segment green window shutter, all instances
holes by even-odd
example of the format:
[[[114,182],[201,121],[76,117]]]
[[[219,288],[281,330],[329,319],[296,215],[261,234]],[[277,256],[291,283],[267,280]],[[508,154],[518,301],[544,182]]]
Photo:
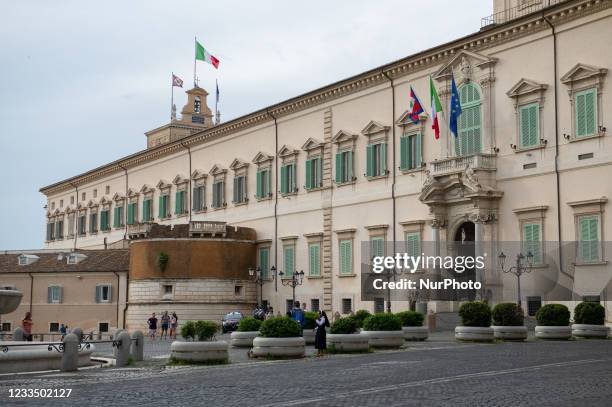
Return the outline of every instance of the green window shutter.
[[[306,174],[306,182],[305,186],[307,190],[313,188],[313,176],[312,178],[313,162],[315,160],[310,159],[306,161],[306,170],[305,168]]]
[[[311,243],[309,246],[309,276],[320,276],[320,243]]]
[[[321,187],[323,186],[323,161],[321,157],[320,157],[315,161],[317,161],[318,177],[316,186],[320,188]]]
[[[199,191],[199,187],[196,187],[192,189],[192,209],[195,211],[197,211],[201,209]]]
[[[119,207],[115,207],[113,211],[113,227],[117,228],[118,227],[120,226],[119,221]]]
[[[285,274],[284,277],[292,277],[294,273],[295,269],[295,260],[294,247],[292,246],[285,246],[284,249],[284,266],[285,270],[283,270]]]
[[[352,182],[354,177],[353,160],[353,152],[354,151],[350,150],[346,152],[347,156],[347,170],[346,179],[348,182]]]
[[[238,177],[234,177],[233,184],[233,201],[234,203],[238,203],[242,200],[240,200],[239,191],[239,179]]]
[[[538,145],[539,133],[539,104],[531,104],[520,107],[520,143],[521,147],[530,147]]]
[[[575,115],[576,137],[590,136],[596,134],[597,126],[597,92],[595,88],[594,88],[575,93]]]
[[[162,220],[165,216],[164,210],[163,205],[164,207],[163,200],[163,196],[160,196],[159,198],[158,213],[158,217]]]
[[[95,288],[96,288],[95,293],[95,299],[96,303],[100,303],[102,295],[101,290],[102,292],[102,286],[97,285]]]
[[[344,168],[343,161],[343,153],[339,152],[337,154],[336,152],[335,163],[336,168],[335,181],[337,183],[342,183],[344,180],[344,176],[343,172]]]
[[[366,148],[366,176],[369,177],[373,177],[374,175],[374,146],[372,145],[367,145]]]
[[[297,165],[298,164],[294,163],[290,165],[291,167],[289,180],[290,182],[290,190],[289,192],[295,193],[297,190],[297,180],[296,173]]]
[[[260,248],[259,251],[259,267],[261,270],[261,274],[262,278],[268,278],[269,268],[269,248],[265,247],[267,248]]]
[[[108,220],[108,212],[104,210],[105,211],[101,211],[100,222],[100,228],[102,231],[106,231],[108,228],[107,222]]]
[[[351,274],[353,271],[353,267],[352,260],[353,262],[352,245],[352,240],[341,240],[339,245],[340,253],[340,274]]]
[[[287,194],[288,192],[288,186],[287,182],[288,182],[287,176],[288,166],[284,164],[281,168],[281,194]]]
[[[148,199],[144,201],[143,206],[143,221],[147,222],[151,220],[152,213],[151,212],[152,209],[151,206],[152,199]]]
[[[380,148],[380,171],[379,175],[384,175],[386,174],[387,166],[387,143],[381,143]]]
[[[591,135],[595,134],[596,130],[596,91],[597,90],[593,89],[586,94],[585,102],[585,106],[586,128],[587,134]]]
[[[269,197],[272,195],[271,192],[271,172],[268,168],[268,170],[264,171],[264,175],[262,176],[264,181],[263,197]]]
[[[406,253],[410,256],[418,256],[421,254],[420,243],[420,233],[416,232],[409,232],[411,233],[406,233],[405,237],[406,245]]]
[[[263,197],[263,185],[264,181],[263,177],[264,175],[264,171],[259,171],[257,172],[256,183],[256,197],[260,199]]]
[[[400,138],[400,169],[402,170],[406,170],[410,168],[409,145],[409,137],[405,136]]]
[[[526,255],[531,252],[533,256],[533,262],[538,265],[541,261],[541,250],[540,246],[541,242],[540,235],[540,224],[536,223],[529,223],[523,225],[523,254]]]
[[[375,237],[371,239],[372,258],[373,257],[384,256],[385,249],[384,246],[384,238],[382,237]]]
[[[175,194],[175,212],[174,210],[175,215],[181,214],[180,213],[180,205],[179,207],[180,201],[180,193],[178,190]]]
[[[599,260],[599,219],[596,217],[585,217],[580,220],[580,256],[583,261],[595,261]]]
[[[134,203],[130,203],[129,205],[128,203],[128,208],[127,221],[128,225],[130,225],[134,224],[135,212],[135,205]]]
[[[415,155],[414,154],[415,158],[414,168],[418,168],[421,167],[421,163],[423,162],[422,155],[422,145],[421,134],[419,133],[414,136],[416,145],[415,150],[416,148]]]

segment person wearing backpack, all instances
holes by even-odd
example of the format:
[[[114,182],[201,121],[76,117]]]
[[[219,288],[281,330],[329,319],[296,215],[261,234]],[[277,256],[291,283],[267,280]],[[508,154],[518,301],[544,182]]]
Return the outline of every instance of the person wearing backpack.
[[[326,350],[326,327],[330,326],[329,320],[326,315],[325,311],[319,311],[319,316],[316,320],[315,345],[315,349],[317,349],[317,357],[322,356],[324,351]]]

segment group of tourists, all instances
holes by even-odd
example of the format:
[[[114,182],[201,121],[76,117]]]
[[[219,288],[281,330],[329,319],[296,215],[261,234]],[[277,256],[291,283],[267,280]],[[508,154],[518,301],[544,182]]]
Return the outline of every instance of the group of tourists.
[[[317,356],[321,356],[326,349],[326,328],[330,326],[329,320],[325,311],[319,310],[317,319],[315,321],[315,348],[317,351]],[[300,306],[299,301],[296,301],[293,308],[287,312],[287,315],[297,322],[304,330],[305,322],[305,315],[306,307],[305,303],[303,310]]]
[[[156,339],[158,328],[158,322],[160,322],[161,330],[160,336],[160,340],[169,339],[176,339],[176,335],[178,326],[178,318],[176,313],[169,314],[168,311],[164,311],[161,316],[159,320],[156,316],[156,313],[152,313],[152,316],[147,320],[148,332],[148,336],[152,341]]]

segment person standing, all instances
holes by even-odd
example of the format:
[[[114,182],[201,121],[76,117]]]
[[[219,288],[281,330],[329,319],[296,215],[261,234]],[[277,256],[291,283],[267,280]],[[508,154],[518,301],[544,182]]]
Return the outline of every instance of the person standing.
[[[304,311],[300,308],[300,304],[299,301],[296,301],[292,310],[291,311],[291,316],[295,321],[299,323],[301,328],[303,329],[305,321]]]
[[[161,332],[160,339],[167,339],[168,335],[168,331],[170,320],[170,318],[168,314],[168,311],[164,311],[161,318]]]
[[[156,336],[157,325],[158,319],[156,318],[156,314],[153,312],[151,317],[147,320],[149,331],[149,336],[152,341],[154,341]]]
[[[176,332],[178,324],[178,320],[177,316],[175,312],[173,312],[170,318],[170,329],[169,333],[170,339],[176,339]]]
[[[31,314],[31,312],[26,312],[25,317],[22,321],[22,325],[24,340],[27,341],[32,341],[32,328],[33,324]]]
[[[59,331],[61,335],[62,342],[67,332],[67,327],[63,324],[65,323],[61,323],[60,326]]]
[[[316,320],[315,345],[315,349],[317,349],[317,357],[322,356],[324,351],[326,350],[326,327],[330,327],[329,321],[325,312],[326,311],[319,311],[319,316]]]

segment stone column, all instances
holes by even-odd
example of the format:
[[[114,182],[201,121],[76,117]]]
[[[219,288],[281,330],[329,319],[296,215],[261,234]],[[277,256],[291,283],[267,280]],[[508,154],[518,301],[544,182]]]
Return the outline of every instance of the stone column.
[[[120,342],[116,348],[115,346],[114,352],[116,363],[116,367],[122,367],[127,366],[130,354],[131,340],[130,336],[127,332],[123,331],[118,335],[117,340]]]
[[[323,195],[322,203],[323,225],[322,258],[323,294],[323,304],[322,309],[331,312],[333,303],[333,270],[332,247],[332,153],[331,149],[332,129],[332,110],[329,108],[324,111],[324,143],[325,145],[323,155],[323,185],[326,190]]]
[[[79,338],[74,333],[70,333],[65,336],[63,341],[64,349],[62,356],[61,367],[61,372],[69,372],[78,370],[78,364]]]
[[[144,358],[144,334],[140,331],[136,331],[131,336],[132,342],[131,340],[130,355],[134,361],[142,361]]]
[[[483,222],[478,219],[474,220],[475,228],[475,240],[474,238],[475,246],[475,257],[482,256],[483,254],[482,245],[483,247],[483,234],[484,230],[483,226]],[[484,288],[484,270],[480,270],[476,267],[476,281],[482,283]],[[482,299],[480,293],[477,293],[477,299]]]

